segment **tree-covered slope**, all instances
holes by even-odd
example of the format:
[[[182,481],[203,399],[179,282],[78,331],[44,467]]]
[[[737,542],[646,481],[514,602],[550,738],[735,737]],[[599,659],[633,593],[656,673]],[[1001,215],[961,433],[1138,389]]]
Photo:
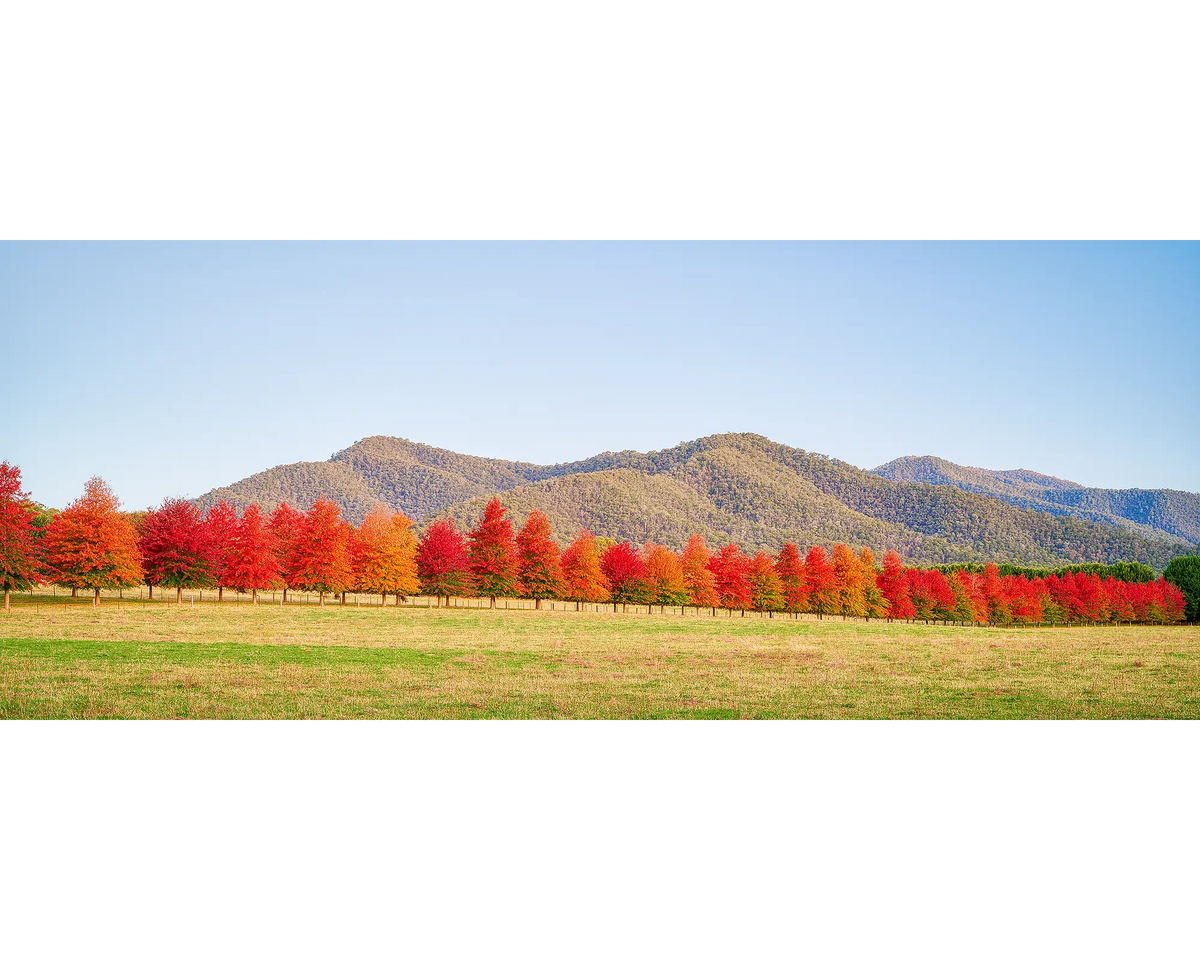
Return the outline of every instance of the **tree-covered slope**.
[[[1085,487],[1079,484],[1027,470],[997,471],[959,465],[936,457],[901,457],[869,472],[894,481],[949,486],[998,498],[1020,507],[1096,522],[1119,525],[1150,538],[1173,538],[1200,545],[1200,494],[1167,489],[1129,489],[1123,490]]]
[[[806,544],[844,541],[882,551],[891,547],[928,562],[952,562],[978,558],[974,551],[857,513],[814,490],[789,491],[769,477],[746,478],[736,470],[719,472],[705,462],[690,476],[638,471],[626,468],[568,475],[511,489],[501,496],[516,524],[523,523],[533,508],[547,513],[560,546],[569,542],[580,529],[587,528],[596,534],[639,543],[651,541],[679,550],[693,533],[699,533],[715,545],[734,541],[747,550],[776,550],[788,540]],[[745,496],[760,506],[756,511],[742,511],[727,497],[714,497],[693,483],[700,474],[716,488],[741,479],[748,485]],[[487,497],[481,495],[445,511],[460,526],[474,525],[482,513]]]
[[[346,464],[337,462],[302,462],[272,468],[230,485],[215,489],[195,500],[204,510],[223,499],[240,509],[253,502],[268,509],[283,501],[305,510],[323,495],[338,503],[345,515],[357,523],[378,503],[385,502],[375,495],[365,477]]]
[[[880,551],[893,548],[914,561],[933,563],[994,559],[1035,566],[1136,559],[1161,570],[1171,558],[1189,551],[1181,540],[1021,507],[1002,498],[944,483],[894,481],[831,458],[782,445],[753,434],[722,434],[691,441],[661,451],[604,453],[583,461],[545,466],[464,455],[396,438],[370,437],[336,454],[329,462],[280,466],[205,495],[198,501],[206,506],[223,497],[238,506],[255,501],[267,508],[283,500],[305,509],[321,494],[340,504],[346,517],[357,524],[376,502],[400,509],[420,523],[445,514],[473,524],[488,497],[499,493],[520,522],[534,507],[548,514],[562,543],[586,526],[596,534],[681,547],[691,533],[700,533],[715,542],[733,541],[748,549],[776,549],[787,539],[802,544],[843,542]]]

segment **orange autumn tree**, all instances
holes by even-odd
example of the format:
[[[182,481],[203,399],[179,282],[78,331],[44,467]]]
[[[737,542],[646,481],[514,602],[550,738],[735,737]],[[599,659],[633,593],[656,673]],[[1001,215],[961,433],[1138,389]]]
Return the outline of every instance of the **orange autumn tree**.
[[[601,568],[602,551],[600,541],[585,528],[563,553],[562,562],[565,598],[576,601],[576,608],[583,602],[607,602],[610,598],[610,585]]]
[[[325,593],[338,593],[345,590],[351,578],[351,573],[348,550],[349,528],[341,519],[338,505],[322,497],[304,515],[292,543],[288,566],[297,586],[306,590],[319,593],[319,605],[324,606]]]
[[[402,597],[414,594],[418,588],[416,561],[416,541],[411,529],[411,522],[405,515],[377,506],[368,515],[361,526],[350,534],[349,555],[352,574],[351,581],[354,589],[366,593],[379,593],[385,606],[388,593],[396,593],[398,607]]]
[[[874,555],[869,547],[864,547],[860,552],[859,557],[865,613],[867,618],[886,616],[888,607],[886,599],[877,584],[877,577],[880,571]]]
[[[696,607],[706,606],[714,608],[720,603],[717,589],[716,578],[709,566],[712,555],[701,535],[696,534],[691,536],[682,554],[681,563],[685,585],[687,589],[690,603]]]
[[[516,536],[517,566],[517,586],[521,597],[534,599],[536,609],[541,609],[542,599],[554,599],[563,595],[565,589],[560,552],[558,546],[553,540],[550,522],[544,513],[535,509],[529,515],[526,522]]]
[[[864,587],[862,567],[858,556],[844,542],[834,546],[833,557],[833,565],[835,581],[835,608],[844,618],[848,616],[858,617],[865,616]]]
[[[752,559],[749,566],[748,577],[750,583],[753,608],[758,611],[774,611],[783,609],[784,603],[782,582],[771,557],[764,551],[758,551]]]
[[[683,565],[680,556],[662,545],[651,543],[646,543],[643,550],[647,578],[650,584],[650,594],[652,602],[662,605],[685,605],[689,602],[690,594],[684,575]]]
[[[135,586],[143,581],[136,533],[130,519],[119,511],[120,504],[111,488],[98,476],[86,482],[84,495],[54,517],[47,530],[43,544],[52,581],[75,590],[82,588],[94,590],[94,603],[98,605],[100,590]]]
[[[403,574],[397,578],[398,588],[396,592],[396,602],[399,607],[402,598],[414,595],[419,591],[420,583],[416,561],[417,541],[413,528],[413,521],[402,512],[398,512],[391,517],[391,522],[400,545],[403,562],[398,569]]]

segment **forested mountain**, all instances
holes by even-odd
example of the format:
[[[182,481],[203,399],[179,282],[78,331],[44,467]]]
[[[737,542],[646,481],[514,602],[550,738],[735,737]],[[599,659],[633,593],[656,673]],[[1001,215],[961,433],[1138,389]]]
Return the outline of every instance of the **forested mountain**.
[[[1190,551],[1180,539],[1021,507],[994,495],[960,489],[951,483],[898,482],[831,458],[778,444],[753,434],[723,434],[688,442],[662,451],[605,453],[584,461],[546,466],[468,456],[396,438],[370,437],[342,451],[325,463],[304,463],[274,468],[198,498],[205,507],[223,498],[240,507],[253,501],[267,507],[283,500],[306,509],[321,494],[339,503],[348,518],[359,523],[375,502],[402,510],[419,523],[446,513],[465,524],[475,522],[487,497],[499,493],[519,522],[535,507],[546,512],[563,544],[585,525],[597,534],[640,542],[650,539],[678,549],[694,531],[716,542],[734,541],[747,549],[776,549],[788,539],[802,544],[843,542],[881,552],[891,547],[918,563],[946,563],[993,559],[1037,566],[1136,559],[1161,570],[1171,558]]]
[[[927,457],[902,457],[869,471],[894,481],[953,486],[963,490],[989,495],[1026,508],[1126,527],[1148,537],[1170,537],[1200,545],[1200,494],[1167,489],[1114,489],[1094,488],[1027,470],[997,471],[959,465],[939,458]]]

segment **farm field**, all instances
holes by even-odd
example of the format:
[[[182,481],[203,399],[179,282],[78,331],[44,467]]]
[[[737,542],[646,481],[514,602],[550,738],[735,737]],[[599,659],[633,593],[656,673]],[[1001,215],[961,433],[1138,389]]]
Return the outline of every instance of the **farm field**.
[[[1024,629],[726,617],[714,618],[599,612],[333,606],[106,602],[95,610],[86,602],[24,596],[0,620],[0,718],[1200,718],[1200,625]]]

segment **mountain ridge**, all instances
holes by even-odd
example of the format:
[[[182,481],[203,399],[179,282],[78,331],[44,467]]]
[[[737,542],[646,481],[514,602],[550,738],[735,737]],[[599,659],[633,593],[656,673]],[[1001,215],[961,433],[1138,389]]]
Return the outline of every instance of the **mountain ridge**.
[[[1193,544],[1200,544],[1200,494],[1166,488],[1096,488],[1025,469],[1002,471],[960,465],[934,456],[896,458],[868,472],[896,481],[945,485],[998,498],[1024,508],[1126,527],[1144,536],[1174,538]]]
[[[1190,543],[1179,537],[1020,506],[995,495],[962,489],[950,482],[931,483],[892,479],[825,455],[779,444],[753,433],[714,434],[658,451],[609,451],[578,461],[548,465],[471,456],[394,437],[367,437],[324,460],[273,467],[195,499],[204,508],[224,498],[239,508],[253,502],[267,508],[284,500],[305,509],[320,496],[330,497],[357,524],[375,504],[402,510],[420,525],[439,515],[474,524],[486,499],[499,494],[520,523],[535,507],[547,513],[562,543],[586,525],[596,533],[639,542],[650,539],[678,549],[694,531],[715,542],[735,541],[747,549],[776,549],[785,541],[828,543],[839,541],[880,551],[893,548],[912,561],[932,563],[998,560],[1040,565],[1137,559],[1161,570],[1172,557],[1191,550]]]

